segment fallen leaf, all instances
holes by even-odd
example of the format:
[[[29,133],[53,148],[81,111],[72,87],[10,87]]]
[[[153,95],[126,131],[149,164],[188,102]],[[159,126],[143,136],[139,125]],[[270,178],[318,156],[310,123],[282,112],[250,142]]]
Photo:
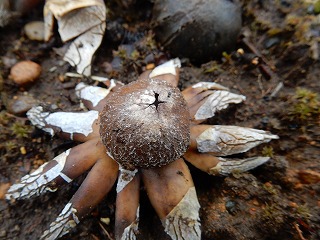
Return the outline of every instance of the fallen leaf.
[[[91,64],[94,53],[100,45],[106,28],[106,7],[103,0],[48,0],[44,7],[45,35],[45,40],[48,41],[53,33],[54,18],[57,19],[59,33],[63,42],[71,41],[64,55],[63,59],[71,64],[71,65],[76,67],[78,73],[87,76],[91,76]]]

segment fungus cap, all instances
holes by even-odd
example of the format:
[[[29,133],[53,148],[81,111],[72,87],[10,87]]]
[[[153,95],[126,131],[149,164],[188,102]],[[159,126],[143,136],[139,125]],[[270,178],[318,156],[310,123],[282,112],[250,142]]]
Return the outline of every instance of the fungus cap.
[[[100,136],[108,152],[122,167],[127,169],[159,167],[170,163],[179,158],[187,150],[190,139],[190,118],[186,103],[179,89],[162,80],[154,79],[146,79],[133,82],[120,88],[109,96],[107,103],[100,115]]]

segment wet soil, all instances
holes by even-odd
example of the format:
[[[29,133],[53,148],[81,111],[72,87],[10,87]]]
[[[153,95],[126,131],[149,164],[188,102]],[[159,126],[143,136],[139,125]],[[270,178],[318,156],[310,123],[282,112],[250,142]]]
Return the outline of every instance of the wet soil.
[[[227,177],[210,176],[190,166],[201,207],[202,239],[320,239],[320,126],[319,95],[311,101],[309,97],[320,93],[319,37],[320,33],[319,16],[307,1],[252,1],[243,1],[243,28],[233,52],[227,53],[213,61],[201,64],[193,64],[183,58],[179,88],[183,89],[199,81],[214,81],[226,86],[233,92],[246,95],[246,101],[221,112],[208,121],[212,124],[234,125],[264,129],[278,135],[280,139],[257,147],[244,156],[262,155],[271,156],[271,161],[247,173],[235,173]],[[31,96],[38,101],[65,111],[80,111],[79,102],[74,93],[74,86],[81,81],[91,84],[98,84],[90,78],[65,78],[65,73],[75,71],[57,55],[53,48],[62,46],[57,33],[49,43],[31,41],[24,36],[22,28],[29,21],[42,19],[41,5],[28,15],[17,20],[7,27],[0,30],[0,89],[1,93],[0,108],[0,239],[37,239],[56,217],[78,188],[84,176],[55,192],[32,199],[10,203],[4,200],[3,194],[10,185],[76,143],[49,136],[31,125],[24,114],[17,116],[10,112],[9,102],[21,95]],[[93,75],[117,78],[126,83],[134,80],[146,67],[149,62],[156,62],[164,56],[171,57],[156,41],[149,26],[152,4],[146,2],[132,6],[130,10],[121,9],[114,1],[110,3],[111,13],[105,38],[95,57]],[[64,239],[113,239],[115,203],[115,188],[100,205]],[[142,187],[141,196],[140,239],[168,239]],[[33,60],[41,65],[42,73],[37,82],[27,89],[18,88],[8,77],[11,66],[16,62],[24,59]],[[127,43],[141,54],[137,58],[123,57],[118,66],[110,70],[110,62],[115,58],[119,60],[115,52],[122,43]],[[301,89],[307,90],[301,106]],[[108,225],[100,220],[107,218],[111,220]]]

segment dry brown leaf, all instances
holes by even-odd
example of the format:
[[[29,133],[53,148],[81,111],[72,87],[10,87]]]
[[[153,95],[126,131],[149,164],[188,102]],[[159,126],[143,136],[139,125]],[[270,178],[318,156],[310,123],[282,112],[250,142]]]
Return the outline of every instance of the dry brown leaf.
[[[105,19],[106,21],[106,8],[103,0],[48,0],[44,7],[45,33],[45,40],[49,40],[52,35],[53,30],[54,18],[57,19],[59,33],[63,42],[72,41],[64,55],[64,60],[68,62],[73,66],[76,66],[78,73],[89,76],[91,75],[91,66],[92,58],[95,52],[100,45],[103,37],[106,26]]]

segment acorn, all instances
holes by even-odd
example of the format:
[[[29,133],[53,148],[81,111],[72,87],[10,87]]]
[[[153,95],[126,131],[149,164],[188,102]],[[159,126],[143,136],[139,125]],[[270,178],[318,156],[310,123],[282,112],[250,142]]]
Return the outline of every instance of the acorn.
[[[235,45],[242,26],[241,9],[240,4],[238,0],[205,0],[201,1],[195,0],[156,0],[154,4],[153,13],[153,25],[157,40],[175,57],[188,58],[193,62],[200,64],[215,58],[220,57],[222,52],[231,50]]]
[[[133,82],[118,89],[108,98],[107,103],[100,115],[100,135],[109,155],[115,160],[124,168],[130,170],[137,168],[150,168],[163,166],[168,164],[181,157],[187,150],[190,140],[190,118],[186,103],[179,89],[165,81],[157,79],[146,79]]]

